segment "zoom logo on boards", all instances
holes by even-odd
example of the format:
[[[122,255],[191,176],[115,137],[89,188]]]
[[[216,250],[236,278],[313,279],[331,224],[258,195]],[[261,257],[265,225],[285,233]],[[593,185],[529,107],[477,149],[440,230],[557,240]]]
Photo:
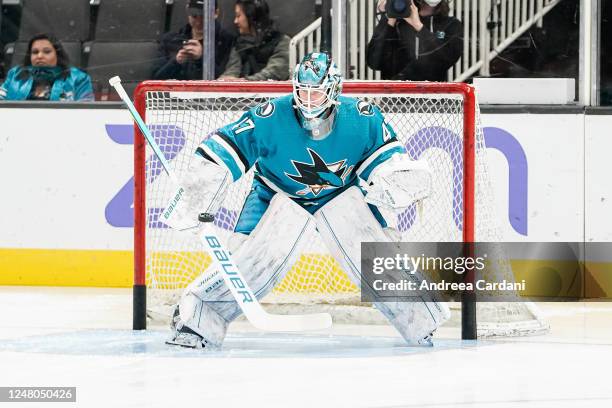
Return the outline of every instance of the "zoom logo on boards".
[[[528,200],[528,164],[524,150],[516,138],[508,132],[500,128],[494,127],[485,127],[483,130],[485,142],[487,149],[498,150],[506,159],[509,171],[508,176],[508,218],[511,226],[517,233],[526,236],[528,232],[527,206]],[[427,127],[420,130],[407,139],[405,143],[406,150],[410,157],[417,160],[429,149],[440,149],[444,151],[452,164],[452,216],[457,229],[462,230],[463,210],[463,172],[462,139],[455,133],[448,129],[440,127]],[[418,212],[415,204],[407,209],[400,217],[399,224],[400,230],[406,231],[412,227]]]
[[[525,153],[521,145],[513,135],[503,129],[495,127],[484,127],[483,131],[487,148],[499,151],[508,163],[508,220],[514,231],[524,236],[528,234],[528,165]],[[462,139],[455,133],[443,127],[425,127],[406,139],[405,147],[408,154],[414,159],[419,159],[428,149],[442,149],[448,156],[452,165],[453,190],[452,195],[453,221],[458,229],[462,229],[463,206],[462,187]],[[133,210],[134,180],[132,176],[110,200],[105,209],[106,220],[111,226],[130,228],[134,226]],[[185,147],[185,135],[181,129],[174,125],[153,125],[151,130],[162,151],[170,162]],[[118,144],[133,146],[133,125],[108,124],[106,128],[107,135]],[[155,156],[151,155],[146,162],[150,184],[164,171],[161,164]],[[407,209],[400,217],[399,227],[403,230],[409,230],[416,219],[418,209],[414,206]],[[165,225],[158,220],[163,208],[149,208],[149,228],[165,228]],[[238,214],[225,214],[231,219],[236,219]]]
[[[105,207],[105,218],[111,226],[130,228],[134,226],[133,198],[134,194],[134,178],[132,175]],[[172,161],[184,147],[186,138],[183,132],[179,127],[172,125],[152,125],[150,129],[152,134],[168,161]],[[108,136],[117,143],[123,145],[133,146],[134,140],[133,134],[134,130],[133,125],[109,124],[105,126]],[[148,182],[153,183],[163,171],[163,166],[155,155],[151,154],[146,160]],[[148,208],[150,228],[166,228],[158,219],[164,208]]]

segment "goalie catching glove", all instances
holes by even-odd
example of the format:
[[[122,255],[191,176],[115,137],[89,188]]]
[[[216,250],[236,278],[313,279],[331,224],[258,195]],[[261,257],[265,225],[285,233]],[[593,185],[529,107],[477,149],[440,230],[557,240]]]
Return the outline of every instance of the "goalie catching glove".
[[[365,201],[370,204],[375,205],[381,212],[391,228],[397,229],[397,215],[405,210],[411,205],[421,201],[430,195],[431,187],[431,173],[428,163],[424,160],[412,160],[405,154],[395,154],[375,168],[363,187],[366,192]]]
[[[181,176],[180,180],[172,180],[175,184],[175,192],[160,215],[159,220],[175,230],[183,230],[192,228],[199,225],[198,216],[201,212],[215,214],[220,206],[225,191],[232,180],[230,172],[225,168],[205,159],[196,156],[189,166],[188,171]]]

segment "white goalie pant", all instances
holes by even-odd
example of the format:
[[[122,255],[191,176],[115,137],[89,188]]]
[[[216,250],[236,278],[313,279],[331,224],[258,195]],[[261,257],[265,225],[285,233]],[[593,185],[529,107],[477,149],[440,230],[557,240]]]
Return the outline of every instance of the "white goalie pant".
[[[282,194],[276,194],[272,199],[269,206],[255,228],[250,235],[236,234],[230,239],[228,246],[236,264],[258,299],[262,298],[280,282],[298,258],[304,245],[311,240],[316,232],[316,224],[313,217],[298,205]],[[180,318],[182,323],[202,336],[211,345],[218,346],[222,344],[228,324],[242,313],[240,308],[225,284],[219,272],[210,268],[188,285],[179,303]]]
[[[364,200],[364,196],[358,187],[353,186],[329,202],[325,206],[315,213],[319,232],[328,249],[346,272],[351,280],[356,286],[361,287],[361,242],[385,242],[389,240],[381,226],[374,216]],[[409,344],[416,344],[435,330],[443,323],[450,318],[450,311],[446,303],[438,302],[426,295],[421,297],[421,301],[387,302],[376,302],[375,305],[406,340]],[[417,270],[416,277],[422,279],[422,275]]]

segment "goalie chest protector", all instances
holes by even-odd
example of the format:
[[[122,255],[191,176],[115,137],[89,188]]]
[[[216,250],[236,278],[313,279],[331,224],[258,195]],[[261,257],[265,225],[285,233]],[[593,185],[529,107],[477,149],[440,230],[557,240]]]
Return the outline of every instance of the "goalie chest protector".
[[[386,122],[378,109],[365,101],[349,97],[340,97],[334,127],[328,136],[320,140],[313,140],[300,125],[294,109],[292,95],[287,95],[264,103],[244,113],[239,120],[221,128],[205,141],[198,152],[215,161],[222,160],[232,173],[235,181],[255,165],[256,176],[272,190],[284,192],[294,199],[310,201],[327,201],[350,185],[356,185],[358,176],[366,179],[374,168],[395,153],[403,151],[403,146],[397,141],[394,131]]]

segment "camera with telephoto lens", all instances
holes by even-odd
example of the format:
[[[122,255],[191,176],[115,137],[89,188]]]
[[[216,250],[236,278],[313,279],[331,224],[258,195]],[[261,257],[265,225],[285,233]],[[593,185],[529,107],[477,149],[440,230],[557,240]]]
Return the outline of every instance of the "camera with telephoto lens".
[[[385,8],[385,13],[386,11],[387,18],[393,18],[400,19],[409,17],[411,14],[411,10],[412,0],[387,0]]]

